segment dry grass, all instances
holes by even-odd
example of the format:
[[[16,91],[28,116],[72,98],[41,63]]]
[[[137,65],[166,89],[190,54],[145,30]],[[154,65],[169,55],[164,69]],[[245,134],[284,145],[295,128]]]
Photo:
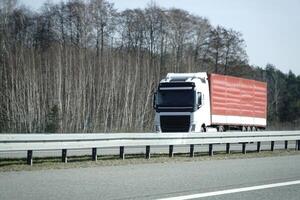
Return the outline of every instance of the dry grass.
[[[15,171],[26,171],[39,170],[56,169],[79,168],[107,166],[130,165],[152,163],[163,163],[186,162],[214,160],[237,159],[243,159],[265,157],[282,156],[295,155],[299,155],[300,151],[290,150],[276,150],[272,152],[270,151],[262,151],[258,153],[254,151],[247,151],[247,154],[243,154],[239,151],[231,151],[230,155],[222,151],[214,152],[214,156],[208,156],[208,152],[195,152],[195,156],[192,158],[186,153],[180,153],[174,154],[174,158],[169,158],[167,154],[151,154],[151,159],[145,159],[145,154],[130,154],[126,155],[125,160],[118,159],[120,157],[116,155],[98,156],[97,162],[91,160],[91,155],[79,156],[74,156],[68,157],[68,163],[61,163],[61,157],[52,157],[34,158],[33,162],[33,166],[26,165],[26,159],[14,158],[0,158],[0,172]]]

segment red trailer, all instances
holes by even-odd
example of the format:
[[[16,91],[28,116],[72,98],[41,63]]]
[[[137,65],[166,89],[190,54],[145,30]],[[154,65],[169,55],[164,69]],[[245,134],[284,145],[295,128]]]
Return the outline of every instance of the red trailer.
[[[211,125],[237,125],[247,127],[259,127],[263,128],[266,127],[267,111],[267,86],[265,82],[263,82],[247,79],[230,76],[221,75],[217,74],[210,74],[209,76],[211,107]]]

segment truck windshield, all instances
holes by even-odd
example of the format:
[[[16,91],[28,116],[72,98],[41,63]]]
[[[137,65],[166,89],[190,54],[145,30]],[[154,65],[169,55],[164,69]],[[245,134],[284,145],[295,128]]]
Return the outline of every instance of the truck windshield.
[[[157,106],[160,107],[189,107],[193,108],[195,104],[195,91],[193,90],[160,90],[158,91],[157,100]]]

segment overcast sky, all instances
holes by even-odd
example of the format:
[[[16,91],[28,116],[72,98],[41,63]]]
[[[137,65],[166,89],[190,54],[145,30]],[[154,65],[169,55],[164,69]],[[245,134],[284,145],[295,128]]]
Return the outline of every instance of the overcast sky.
[[[242,33],[247,46],[246,48],[249,58],[250,64],[264,67],[268,63],[274,64],[279,69],[285,73],[291,70],[296,74],[300,76],[300,0],[160,0],[156,0],[157,5],[166,8],[174,7],[186,10],[194,14],[208,18],[213,25],[219,25],[236,30]],[[107,0],[114,3],[116,8],[120,11],[129,8],[142,8],[146,7],[150,0]],[[20,2],[35,9],[37,9],[47,0],[20,0]],[[58,2],[61,0],[52,0],[52,2]]]

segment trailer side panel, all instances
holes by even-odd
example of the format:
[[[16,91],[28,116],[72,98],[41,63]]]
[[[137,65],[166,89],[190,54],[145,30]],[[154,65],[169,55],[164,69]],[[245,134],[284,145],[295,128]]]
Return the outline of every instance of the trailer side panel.
[[[235,77],[215,74],[210,74],[209,77],[210,88],[211,106],[211,115],[212,124],[231,125],[254,126],[266,127],[266,119],[267,111],[266,113],[267,103],[267,87],[266,83],[258,81]]]

